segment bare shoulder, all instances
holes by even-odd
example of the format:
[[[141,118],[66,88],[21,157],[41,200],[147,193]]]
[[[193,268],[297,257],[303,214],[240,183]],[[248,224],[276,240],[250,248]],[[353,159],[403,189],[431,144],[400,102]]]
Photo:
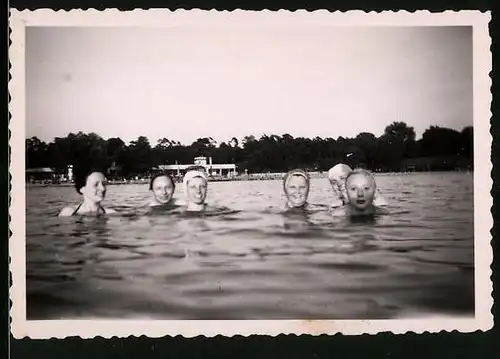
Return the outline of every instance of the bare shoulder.
[[[68,207],[64,207],[60,212],[58,216],[64,217],[65,216],[72,216],[74,211],[75,211],[76,207],[74,206],[66,206]]]

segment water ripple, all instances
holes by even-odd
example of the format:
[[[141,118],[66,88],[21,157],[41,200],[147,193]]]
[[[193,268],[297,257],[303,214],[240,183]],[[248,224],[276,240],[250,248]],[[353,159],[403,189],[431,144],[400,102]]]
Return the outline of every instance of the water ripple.
[[[415,174],[402,176],[376,176],[380,190],[391,203],[390,214],[371,221],[334,220],[327,210],[332,194],[326,179],[313,179],[310,201],[317,210],[302,216],[284,216],[279,212],[283,205],[281,181],[233,182],[210,183],[208,200],[212,210],[208,215],[183,215],[181,207],[170,211],[151,211],[146,207],[150,194],[146,185],[110,186],[106,205],[119,211],[117,216],[55,218],[61,207],[80,201],[75,191],[68,187],[27,188],[27,314],[29,319],[81,318],[228,319],[294,319],[299,318],[376,319],[417,316],[423,313],[474,313],[473,177],[460,174]],[[184,196],[180,187],[175,196]]]

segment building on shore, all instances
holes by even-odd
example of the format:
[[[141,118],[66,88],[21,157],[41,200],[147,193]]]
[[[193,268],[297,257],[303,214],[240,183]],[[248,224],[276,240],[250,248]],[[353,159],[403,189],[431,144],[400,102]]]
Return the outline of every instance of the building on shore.
[[[237,176],[236,168],[236,164],[216,164],[212,163],[212,158],[208,156],[208,163],[207,161],[207,157],[202,156],[194,158],[194,163],[185,165],[180,164],[168,165],[160,165],[152,169],[155,171],[164,171],[168,173],[177,177],[184,175],[186,171],[189,167],[196,166],[201,166],[205,169],[206,173],[210,176],[217,177],[225,177],[229,178]]]
[[[30,168],[26,169],[25,174],[26,182],[32,183],[36,183],[40,182],[45,183],[49,182],[54,183],[69,182],[73,182],[73,165],[68,165],[65,170],[57,169],[46,167],[34,168]]]
[[[55,175],[53,169],[46,167],[42,167],[40,168],[32,168],[26,169],[26,181],[31,183],[53,181]]]

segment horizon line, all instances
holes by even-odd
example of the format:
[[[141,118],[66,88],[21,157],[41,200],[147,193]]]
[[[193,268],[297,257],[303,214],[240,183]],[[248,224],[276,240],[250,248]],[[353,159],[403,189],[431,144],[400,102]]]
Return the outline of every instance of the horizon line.
[[[326,136],[295,136],[290,133],[285,132],[280,134],[274,133],[261,133],[260,135],[252,134],[248,134],[240,138],[233,136],[224,141],[216,141],[213,136],[209,136],[201,135],[189,143],[179,141],[166,137],[159,136],[157,141],[153,141],[149,136],[140,135],[133,139],[126,141],[119,136],[115,136],[105,137],[93,131],[87,132],[80,130],[75,132],[69,132],[62,136],[55,136],[51,141],[46,141],[35,135],[33,136],[26,136],[25,139],[31,139],[35,137],[41,141],[47,143],[52,143],[57,138],[66,138],[71,134],[75,135],[81,133],[86,135],[95,134],[104,140],[115,139],[120,139],[127,145],[141,137],[145,137],[151,145],[153,143],[158,143],[161,139],[165,138],[182,146],[190,146],[199,139],[203,139],[205,138],[213,140],[218,145],[224,143],[229,144],[233,138],[237,139],[239,145],[243,142],[244,138],[253,136],[256,140],[260,140],[263,136],[276,136],[283,137],[284,135],[288,135],[295,139],[300,139],[298,138],[314,140],[319,137],[319,138],[324,140],[328,139],[332,139],[336,141],[340,138],[347,139],[354,139],[359,135],[363,133],[368,133],[373,135],[377,139],[384,135],[384,131],[378,136],[371,132],[364,131],[360,132],[354,137],[345,137],[341,135],[336,137]],[[460,129],[438,125],[431,125],[427,127],[419,137],[415,136],[416,141],[421,140],[424,132],[432,127],[455,130],[453,131],[462,132],[465,128],[474,127],[474,123],[470,125],[462,126]],[[394,121],[387,125],[386,127],[396,122],[405,122],[403,121]],[[414,129],[414,127],[406,123],[404,124]]]

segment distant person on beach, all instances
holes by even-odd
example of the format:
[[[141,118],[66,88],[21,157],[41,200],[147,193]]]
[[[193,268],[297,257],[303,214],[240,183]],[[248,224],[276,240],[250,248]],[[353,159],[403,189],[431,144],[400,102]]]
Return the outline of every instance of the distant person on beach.
[[[360,216],[373,215],[379,213],[385,213],[375,202],[375,197],[377,189],[375,178],[369,171],[362,169],[357,169],[350,172],[345,181],[345,187],[347,199],[347,203],[334,211],[334,215]]]
[[[330,205],[335,208],[340,207],[348,203],[349,199],[347,195],[346,184],[346,178],[354,171],[347,164],[339,163],[331,168],[328,173],[328,179],[331,185],[334,192],[335,197],[333,203]],[[376,190],[374,198],[374,204],[377,206],[384,206],[388,205],[388,203],[378,190]]]
[[[285,210],[303,208],[307,207],[307,202],[310,186],[310,179],[308,174],[306,171],[299,169],[295,169],[288,172],[285,176],[283,182],[283,186],[284,192],[287,198],[285,205]]]
[[[102,206],[101,203],[105,198],[107,186],[107,180],[102,172],[89,170],[87,171],[75,171],[74,176],[74,183],[76,191],[83,196],[83,200],[76,206],[70,206],[63,208],[58,216],[88,215],[95,214],[94,215],[115,213],[115,211],[111,209],[107,209]]]
[[[208,182],[207,177],[203,168],[193,167],[188,169],[183,179],[183,184],[187,202],[187,211],[198,212],[204,210],[206,206],[205,201],[207,194]]]
[[[153,198],[149,205],[151,207],[156,207],[169,205],[174,203],[175,201],[173,197],[175,190],[175,183],[171,176],[166,173],[160,173],[155,175],[151,178],[150,183],[149,190],[153,193]]]

